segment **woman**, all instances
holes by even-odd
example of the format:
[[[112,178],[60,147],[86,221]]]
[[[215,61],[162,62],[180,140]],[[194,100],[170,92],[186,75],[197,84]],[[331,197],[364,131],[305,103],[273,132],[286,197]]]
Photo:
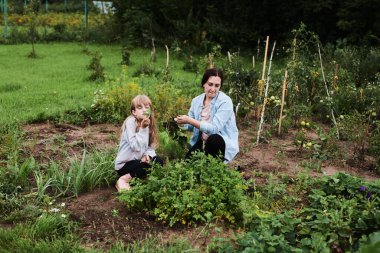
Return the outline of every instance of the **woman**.
[[[212,68],[205,71],[201,83],[204,93],[196,97],[192,100],[191,106],[188,115],[180,115],[175,118],[177,124],[183,124],[186,129],[194,132],[190,141],[191,147],[186,156],[188,158],[193,151],[199,150],[216,157],[221,157],[226,162],[231,161],[239,151],[238,140],[238,130],[236,125],[236,121],[231,98],[220,90],[223,84],[223,73],[218,69]]]

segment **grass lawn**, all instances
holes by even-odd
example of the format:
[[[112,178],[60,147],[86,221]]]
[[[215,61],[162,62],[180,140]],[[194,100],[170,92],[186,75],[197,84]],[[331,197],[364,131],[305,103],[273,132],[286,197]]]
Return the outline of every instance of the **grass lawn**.
[[[91,57],[82,52],[82,46],[74,43],[57,44],[36,44],[36,52],[40,58],[34,59],[26,57],[31,51],[31,45],[4,45],[0,47],[0,123],[13,122],[24,122],[33,119],[34,116],[40,114],[53,115],[71,108],[87,105],[91,101],[93,91],[101,85],[87,80],[86,80],[90,73],[86,68],[90,61]],[[99,50],[103,55],[102,63],[105,67],[107,73],[114,76],[120,72],[120,46],[89,46],[90,51]]]
[[[88,81],[90,72],[86,67],[90,62],[91,57],[82,51],[85,46],[75,43],[54,43],[50,44],[35,44],[38,59],[33,59],[26,57],[31,51],[31,45],[27,44],[17,45],[0,45],[0,124],[9,123],[24,123],[42,115],[49,116],[58,114],[70,109],[75,109],[82,106],[89,106],[93,98],[93,91],[103,88],[105,84]],[[107,76],[115,78],[121,74],[121,47],[117,45],[89,45],[88,48],[91,52],[100,51],[103,57],[101,62],[105,69]],[[130,78],[133,72],[143,63],[149,63],[150,50],[137,49],[132,52],[130,57],[132,64],[127,70],[127,74]],[[192,82],[200,78],[195,74],[176,71],[171,71],[173,78],[179,82]],[[166,54],[163,49],[162,52],[158,52],[157,62],[154,63],[154,68],[158,71],[162,71],[166,63]],[[160,82],[149,77],[138,79],[139,84],[146,85],[153,82]],[[176,69],[180,69],[184,63],[177,60],[171,60],[170,64]]]

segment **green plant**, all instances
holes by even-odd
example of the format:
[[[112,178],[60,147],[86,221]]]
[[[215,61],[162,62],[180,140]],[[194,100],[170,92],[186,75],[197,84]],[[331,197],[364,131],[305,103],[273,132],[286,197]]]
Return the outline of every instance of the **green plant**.
[[[174,118],[179,115],[187,113],[189,106],[190,101],[188,97],[184,95],[183,91],[179,90],[177,87],[170,83],[166,83],[162,84],[155,85],[151,90],[150,89],[148,94],[152,101],[153,106],[155,110],[155,115],[163,127],[168,123],[173,122]]]
[[[122,55],[122,59],[121,64],[124,65],[130,65],[130,51],[128,47],[122,47],[122,51],[121,49]]]
[[[119,197],[128,206],[141,210],[145,210],[157,217],[157,219],[166,222],[171,226],[177,223],[188,224],[193,224],[197,222],[207,222],[215,217],[233,223],[242,221],[242,214],[241,203],[245,201],[244,191],[245,186],[240,175],[237,171],[227,169],[226,165],[219,160],[210,156],[206,156],[202,153],[195,153],[190,160],[175,162],[171,162],[163,167],[153,167],[150,176],[146,181],[136,180],[132,183],[132,190],[124,193]]]
[[[170,136],[170,135],[167,131],[163,131],[159,133],[160,145],[158,149],[157,148],[157,153],[161,156],[166,158],[167,160],[180,159],[184,157],[187,151],[187,139],[188,138],[184,137],[185,141],[183,142],[179,142],[179,140],[174,137]]]
[[[29,27],[29,34],[31,41],[32,46],[32,50],[28,55],[29,58],[38,58],[38,57],[35,50],[35,45],[37,38],[38,35],[37,28],[38,23],[37,18],[38,10],[37,6],[40,4],[35,0],[31,0],[27,8],[30,19],[28,29]]]
[[[101,63],[102,55],[97,51],[94,53],[92,53],[92,57],[90,63],[87,67],[87,69],[91,70],[92,72],[89,78],[89,80],[94,81],[102,82],[106,79],[105,78],[104,68]]]
[[[344,119],[341,120],[338,125],[341,135],[343,139],[349,140],[354,142],[354,151],[355,159],[358,159],[360,161],[364,161],[366,150],[368,146],[369,138],[370,138],[369,131],[370,126],[364,116],[357,112],[355,112],[351,115],[345,115]]]
[[[138,68],[132,75],[134,77],[146,76],[153,77],[157,77],[159,74],[159,72],[155,69],[153,64],[151,63],[142,63]]]
[[[301,168],[302,167],[306,170],[312,172],[316,172],[321,173],[322,171],[322,165],[320,161],[316,159],[310,159],[307,161],[302,161],[300,164]]]
[[[52,214],[43,214],[33,222],[28,222],[24,224],[17,224],[14,228],[8,229],[4,228],[0,228],[0,251],[3,252],[81,252],[83,251],[80,246],[79,240],[74,233],[76,229],[74,223],[65,218],[60,215]]]
[[[111,84],[110,88],[104,91],[100,90],[95,91],[94,95],[94,99],[91,107],[92,109],[91,120],[95,122],[120,122],[126,118],[130,113],[130,105],[133,98],[140,93],[140,88],[138,84],[134,83],[128,83],[119,85],[112,83]]]
[[[378,209],[380,189],[377,183],[368,183],[344,173],[340,173],[333,176],[327,176],[319,178],[305,178],[294,184],[298,187],[302,186],[294,194],[305,192],[306,200],[302,201],[307,205],[297,210],[286,211],[282,209],[278,212],[265,215],[256,215],[246,227],[245,231],[238,234],[236,239],[220,239],[213,243],[214,251],[221,252],[329,252],[333,250],[356,252],[359,240],[361,249],[371,249],[378,244],[377,234],[372,232],[378,231],[380,224],[378,219],[380,213]],[[273,185],[269,184],[268,190],[266,186],[254,189],[264,195],[273,189]]]
[[[64,196],[77,196],[81,193],[95,188],[109,183],[115,180],[115,174],[113,168],[114,150],[99,152],[101,151],[97,151],[87,154],[84,150],[81,161],[77,160],[73,160],[68,170],[66,171],[61,168],[59,164],[53,162],[47,169],[47,178],[51,179],[51,192],[55,197]]]

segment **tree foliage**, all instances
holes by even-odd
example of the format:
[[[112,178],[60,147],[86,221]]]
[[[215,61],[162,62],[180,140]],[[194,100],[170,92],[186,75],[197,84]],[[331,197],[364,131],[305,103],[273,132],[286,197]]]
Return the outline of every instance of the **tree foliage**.
[[[272,0],[274,1],[242,0],[221,1],[211,0],[202,1],[198,0],[186,0],[182,1],[166,0],[149,1],[145,0],[113,0],[116,11],[115,22],[118,27],[117,31],[128,44],[149,45],[152,37],[156,38],[159,43],[167,44],[175,39],[193,45],[200,45],[209,41],[219,43],[226,47],[256,45],[258,39],[270,35],[277,39],[286,39],[289,32],[303,22],[313,31],[318,34],[323,42],[334,42],[338,39],[347,38],[349,43],[358,43],[364,41],[368,44],[374,45],[379,44],[380,24],[380,12],[374,11],[380,9],[380,2],[376,0],[355,1],[331,0],[301,1],[302,0],[288,1]]]

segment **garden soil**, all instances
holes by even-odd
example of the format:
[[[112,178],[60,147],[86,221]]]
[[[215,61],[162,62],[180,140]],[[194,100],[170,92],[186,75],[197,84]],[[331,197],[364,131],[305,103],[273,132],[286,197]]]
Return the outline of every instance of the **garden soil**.
[[[59,200],[66,203],[66,207],[70,213],[70,218],[78,222],[80,236],[85,247],[107,249],[118,240],[128,244],[151,237],[158,237],[165,240],[188,238],[194,247],[198,247],[203,251],[213,236],[233,236],[234,232],[223,224],[203,225],[196,227],[189,227],[185,225],[179,225],[171,227],[156,220],[147,214],[127,209],[117,198],[117,194],[113,184],[79,196],[78,198]],[[368,156],[365,163],[356,163],[351,161],[353,156],[353,144],[348,142],[338,142],[343,158],[332,161],[321,162],[320,166],[313,166],[314,162],[304,157],[312,150],[305,149],[301,150],[293,144],[296,131],[290,131],[279,138],[273,135],[269,141],[263,141],[256,147],[256,129],[248,125],[239,125],[239,136],[240,152],[234,161],[229,164],[231,169],[238,169],[243,177],[253,179],[256,184],[265,184],[268,174],[286,174],[290,176],[296,176],[301,173],[308,173],[314,176],[331,175],[339,171],[346,172],[369,181],[378,179],[379,175],[373,171],[374,161]],[[24,126],[25,155],[32,155],[41,165],[54,161],[67,165],[74,158],[81,159],[84,150],[103,150],[117,148],[120,131],[120,126],[105,124],[82,126],[76,126],[64,124],[43,123]],[[308,140],[317,140],[318,136],[312,131],[307,131]]]

